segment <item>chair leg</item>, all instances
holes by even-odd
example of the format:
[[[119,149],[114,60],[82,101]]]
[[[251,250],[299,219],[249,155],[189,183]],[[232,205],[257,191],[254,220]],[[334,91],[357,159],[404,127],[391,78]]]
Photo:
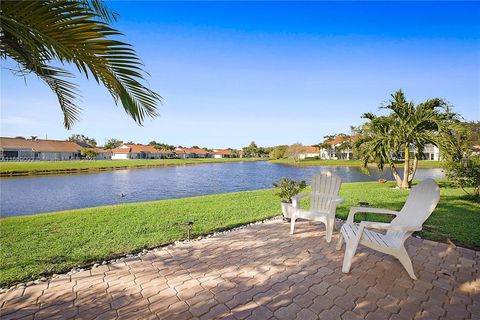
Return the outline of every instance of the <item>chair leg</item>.
[[[292,215],[291,218],[291,228],[290,233],[293,234],[294,234],[295,225],[296,217]]]
[[[346,246],[343,264],[342,268],[342,272],[347,273],[349,273],[351,266],[353,258],[355,254],[357,248],[357,244],[353,241],[348,241],[350,242],[346,242]]]
[[[327,216],[326,223],[326,239],[327,243],[330,243],[331,241],[334,225],[334,218],[328,217]]]
[[[415,280],[417,279],[414,272],[412,263],[410,258],[405,248],[403,246],[395,255],[395,256],[401,263],[411,278]]]
[[[343,235],[340,231],[339,236],[339,238],[336,246],[336,250],[341,250],[343,243]]]

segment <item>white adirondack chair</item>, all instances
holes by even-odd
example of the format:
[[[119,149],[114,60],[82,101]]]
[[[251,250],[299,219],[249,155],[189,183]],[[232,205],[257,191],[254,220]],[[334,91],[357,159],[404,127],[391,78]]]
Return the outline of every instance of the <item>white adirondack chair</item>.
[[[426,179],[412,189],[403,207],[399,212],[386,209],[362,207],[351,207],[346,223],[342,226],[336,250],[340,250],[345,239],[346,246],[342,270],[344,273],[348,273],[358,245],[360,244],[370,248],[395,257],[400,261],[412,279],[416,279],[410,258],[404,246],[404,241],[415,231],[420,231],[424,222],[431,214],[434,210],[440,198],[439,188],[436,182],[432,179]],[[397,215],[390,223],[384,223],[363,221],[359,223],[354,223],[354,215],[359,212],[368,212]]]
[[[339,190],[341,185],[341,180],[337,175],[330,172],[322,172],[312,177],[311,190],[311,194],[302,194],[292,197],[292,204],[293,208],[291,218],[291,234],[294,233],[296,219],[304,219],[323,222],[326,226],[326,241],[330,243],[335,223],[335,214],[337,205],[343,202],[342,198],[338,197]],[[300,209],[300,199],[307,196],[310,196],[310,210],[304,210]]]

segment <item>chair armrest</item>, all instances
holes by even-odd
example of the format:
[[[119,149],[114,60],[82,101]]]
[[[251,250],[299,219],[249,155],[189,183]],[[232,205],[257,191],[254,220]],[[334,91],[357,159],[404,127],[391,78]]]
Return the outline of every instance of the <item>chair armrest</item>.
[[[365,221],[361,221],[359,229],[363,230],[364,228],[380,230],[384,230],[399,231],[405,232],[414,231],[419,231],[423,228],[406,226],[396,225],[392,225],[389,223],[373,222]]]
[[[299,194],[297,195],[296,195],[290,198],[293,200],[296,199],[300,199],[308,196],[311,194]]]
[[[292,197],[291,198],[292,202],[292,206],[295,208],[299,209],[300,207],[300,199],[301,199],[310,195],[311,194],[299,194]]]
[[[355,222],[353,220],[355,214],[360,212],[367,213],[373,213],[388,214],[397,215],[400,213],[397,211],[386,209],[379,208],[359,207],[351,207],[347,220],[347,222],[351,223]]]

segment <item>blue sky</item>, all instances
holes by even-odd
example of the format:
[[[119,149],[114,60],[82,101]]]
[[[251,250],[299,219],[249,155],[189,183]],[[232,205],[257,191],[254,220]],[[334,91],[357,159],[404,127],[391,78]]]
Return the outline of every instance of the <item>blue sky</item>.
[[[73,133],[82,133],[95,138],[101,144],[107,137],[146,143],[155,140],[176,145],[218,147],[243,147],[254,139],[259,145],[268,146],[298,142],[309,144],[321,142],[324,135],[348,131],[350,126],[362,124],[360,115],[365,112],[377,112],[378,108],[395,90],[402,88],[410,99],[420,102],[433,97],[446,98],[467,120],[480,120],[480,2],[441,2],[363,3],[343,2],[261,2],[210,3],[130,2],[109,2],[121,16],[115,26],[126,35],[125,40],[133,44],[150,74],[149,85],[164,97],[164,104],[159,109],[161,117],[146,121],[143,127],[136,125],[111,98],[105,90],[94,82],[78,78],[82,93],[82,120],[69,131],[62,128],[62,116],[55,98],[46,86],[35,77],[20,78],[1,68],[1,136],[32,135],[54,139],[64,139]],[[2,61],[4,68],[12,64]]]

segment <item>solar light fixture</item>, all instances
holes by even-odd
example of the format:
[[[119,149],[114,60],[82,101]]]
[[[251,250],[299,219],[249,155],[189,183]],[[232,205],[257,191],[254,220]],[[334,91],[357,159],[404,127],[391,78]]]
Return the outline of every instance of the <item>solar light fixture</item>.
[[[187,240],[190,241],[191,231],[193,227],[193,222],[191,221],[189,221],[185,223],[185,225],[187,229]]]

